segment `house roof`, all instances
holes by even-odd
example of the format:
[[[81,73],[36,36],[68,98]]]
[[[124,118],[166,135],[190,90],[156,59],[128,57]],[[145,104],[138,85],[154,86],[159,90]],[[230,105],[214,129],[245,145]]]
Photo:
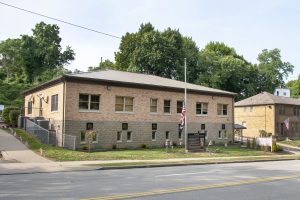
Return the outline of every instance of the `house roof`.
[[[256,105],[271,105],[277,104],[296,105],[300,105],[300,100],[298,99],[286,97],[278,96],[276,96],[267,92],[263,92],[259,94],[258,94],[243,100],[239,101],[235,103],[235,107],[251,106]]]
[[[62,79],[71,80],[80,80],[96,82],[104,82],[113,83],[121,85],[129,85],[132,87],[145,87],[156,88],[175,89],[180,90],[185,88],[185,84],[184,82],[161,77],[152,75],[136,73],[128,72],[113,70],[100,70],[102,71],[88,72],[73,74],[63,75],[62,77],[55,79],[52,81],[64,80]],[[190,91],[209,93],[222,94],[222,95],[233,96],[237,94],[227,91],[216,89],[194,84],[187,83],[187,89]],[[50,81],[38,86],[36,88],[44,86],[52,82]],[[35,87],[24,92],[25,94],[31,92]]]

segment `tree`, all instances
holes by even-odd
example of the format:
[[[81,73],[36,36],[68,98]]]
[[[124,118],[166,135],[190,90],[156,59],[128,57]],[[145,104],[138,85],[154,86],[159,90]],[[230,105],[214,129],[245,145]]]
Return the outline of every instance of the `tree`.
[[[183,80],[183,72],[184,58],[189,56],[190,58],[198,54],[198,48],[191,38],[183,37],[178,30],[169,28],[161,32],[157,30],[149,23],[141,25],[139,31],[135,33],[127,33],[123,36],[119,47],[119,51],[115,53],[116,67],[118,69],[156,75],[168,78]],[[191,59],[189,65],[189,69],[195,69],[197,62]]]
[[[102,63],[101,61],[97,67],[88,67],[88,71],[95,71],[100,70],[111,69],[115,69],[115,63],[114,63],[108,59],[104,60]]]
[[[223,43],[217,42],[210,42],[201,50],[199,54],[199,58],[200,72],[196,81],[196,83],[207,86],[237,93],[237,100],[254,95],[256,92],[256,87],[254,83],[253,77],[256,77],[256,71],[251,64],[243,58],[243,56],[237,54],[233,48],[227,46]]]
[[[61,45],[60,46],[61,39],[59,36],[59,27],[56,25],[45,24],[44,22],[39,22],[33,30],[32,28],[33,34],[32,36],[26,35],[22,35],[21,38],[15,39],[8,39],[0,43],[0,56],[2,65],[6,72],[7,80],[11,77],[15,80],[22,80],[23,82],[30,83],[39,82],[38,79],[39,75],[47,70],[51,72],[59,67],[62,67],[67,64],[74,59],[75,53],[68,45],[63,52]]]
[[[264,49],[258,56],[258,58],[259,64],[257,65],[259,73],[259,78],[258,80],[260,83],[261,88],[259,89],[262,91],[266,91],[272,93],[274,92],[275,88],[281,85],[284,85],[284,79],[286,79],[291,72],[292,74],[294,66],[288,62],[281,61],[281,57],[280,50],[276,48],[272,50],[270,50]]]
[[[294,80],[290,81],[286,84],[291,91],[291,96],[295,98],[300,98],[300,75],[299,75],[297,80]]]

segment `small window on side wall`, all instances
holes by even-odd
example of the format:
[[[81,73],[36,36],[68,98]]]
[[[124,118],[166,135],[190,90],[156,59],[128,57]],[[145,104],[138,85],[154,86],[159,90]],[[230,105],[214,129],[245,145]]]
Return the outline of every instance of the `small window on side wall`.
[[[157,123],[152,123],[152,130],[157,130]]]
[[[222,130],[226,129],[226,128],[225,124],[222,124],[221,127]]]
[[[201,124],[201,130],[205,130],[205,124]]]
[[[122,133],[123,132],[119,131],[117,133],[117,141],[120,142],[122,141]]]
[[[156,131],[152,131],[152,137],[151,135],[152,141],[154,141],[156,140]]]
[[[128,130],[128,123],[122,123],[122,130]]]
[[[169,131],[166,131],[165,135],[166,139],[166,140],[170,139],[170,136]]]
[[[90,122],[86,124],[86,130],[93,130],[93,123]]]

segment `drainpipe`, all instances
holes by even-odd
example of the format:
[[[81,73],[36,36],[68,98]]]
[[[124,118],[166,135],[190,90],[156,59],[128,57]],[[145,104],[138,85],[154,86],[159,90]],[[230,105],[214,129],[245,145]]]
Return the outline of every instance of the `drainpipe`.
[[[63,82],[63,109],[62,116],[63,114],[62,119],[62,148],[64,145],[64,136],[65,132],[64,134],[65,130],[65,105],[66,101],[65,100],[66,84],[65,79]]]

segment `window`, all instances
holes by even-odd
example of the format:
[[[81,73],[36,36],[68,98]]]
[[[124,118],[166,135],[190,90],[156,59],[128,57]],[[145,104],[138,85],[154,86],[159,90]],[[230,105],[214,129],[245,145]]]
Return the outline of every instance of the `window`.
[[[226,104],[218,104],[217,107],[217,114],[220,115],[224,115],[222,116],[227,115],[227,113],[228,105]]]
[[[115,103],[115,111],[118,112],[133,112],[133,97],[128,97],[116,96]]]
[[[79,94],[79,110],[84,110],[99,111],[100,107],[100,95],[95,95],[83,94]]]
[[[81,131],[81,134],[80,139],[81,143],[85,143],[86,141],[86,136],[85,131]]]
[[[296,106],[293,108],[293,112],[295,116],[299,116],[300,112],[300,110],[298,106]]]
[[[280,115],[284,115],[285,113],[285,109],[284,105],[279,105],[279,113]]]
[[[150,112],[153,113],[157,113],[157,111],[158,99],[152,99],[151,97],[150,102]]]
[[[152,130],[157,130],[157,123],[152,123]]]
[[[128,130],[128,123],[122,123],[122,130]]]
[[[90,122],[86,124],[86,130],[93,130],[93,123],[90,123]]]
[[[128,131],[130,132],[127,132],[127,141],[132,141],[132,132]]]
[[[224,138],[227,139],[227,131],[225,129],[224,134]]]
[[[57,111],[58,109],[58,94],[54,95],[52,95],[51,98],[51,111]]]
[[[165,136],[168,141],[169,138],[169,131],[166,131],[166,132]]]
[[[225,124],[222,124],[221,127],[222,131],[223,130],[226,128]]]
[[[152,141],[155,141],[156,139],[156,131],[152,131]]]
[[[27,107],[28,111],[27,109],[28,114],[32,114],[32,101],[28,101],[28,109]]]
[[[205,130],[205,124],[201,124],[201,130]]]
[[[181,113],[182,111],[183,105],[183,101],[177,101],[177,113]]]
[[[223,132],[219,131],[218,136],[219,139],[222,139],[222,133]]]
[[[208,103],[196,103],[196,114],[199,115],[207,115],[208,113]]]
[[[171,113],[171,100],[164,100],[164,113]]]
[[[117,142],[121,142],[122,140],[122,133],[123,132],[119,131],[117,133]]]

